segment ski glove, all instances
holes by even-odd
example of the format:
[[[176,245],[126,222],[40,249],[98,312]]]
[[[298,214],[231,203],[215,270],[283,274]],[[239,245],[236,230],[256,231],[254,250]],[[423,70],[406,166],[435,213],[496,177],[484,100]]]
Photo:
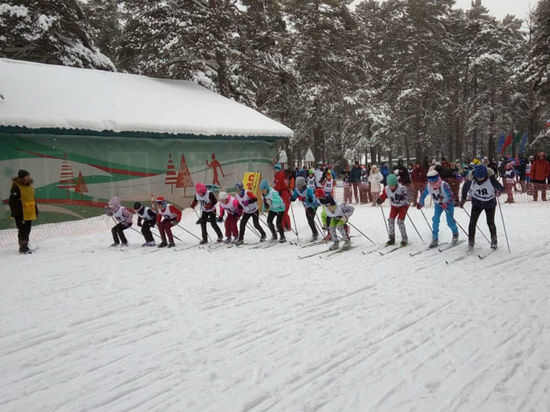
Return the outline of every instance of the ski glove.
[[[223,222],[223,217],[219,216],[218,216],[216,220],[218,221],[216,222]]]
[[[418,210],[423,209],[421,208],[424,206],[419,203],[417,203],[416,207]]]
[[[379,198],[376,200],[376,202],[379,206],[380,205],[384,202]]]
[[[446,211],[448,208],[448,204],[446,203],[441,203],[441,205],[442,209]]]
[[[500,197],[502,193],[501,191],[497,190],[495,190],[495,195],[496,197]]]
[[[462,200],[460,203],[460,208],[463,208],[465,203],[465,200]]]

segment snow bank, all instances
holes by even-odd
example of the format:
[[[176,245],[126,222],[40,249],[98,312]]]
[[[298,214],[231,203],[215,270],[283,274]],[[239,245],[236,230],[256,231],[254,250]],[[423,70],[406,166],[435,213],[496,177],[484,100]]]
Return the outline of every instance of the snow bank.
[[[0,125],[34,128],[55,128],[121,132],[130,131],[177,134],[239,136],[287,137],[292,135],[292,131],[286,127],[252,109],[216,94],[191,82],[151,78],[143,76],[24,62],[0,58],[0,93],[4,98],[0,107]]]
[[[0,409],[5,411],[62,410],[104,410],[287,411],[291,410],[354,411],[547,411],[550,404],[550,311],[548,264],[547,208],[541,203],[532,205],[503,205],[513,252],[507,253],[500,219],[498,223],[500,250],[481,261],[475,255],[448,266],[444,260],[464,255],[464,244],[442,254],[435,250],[410,258],[409,253],[423,247],[407,222],[412,245],[389,255],[361,254],[369,243],[352,231],[355,248],[344,254],[300,260],[296,257],[322,249],[280,245],[265,249],[237,249],[141,250],[139,234],[128,232],[131,245],[125,252],[108,248],[110,232],[33,242],[40,247],[32,256],[18,256],[14,247],[0,248],[2,268],[0,275]],[[385,230],[378,207],[358,207],[352,221],[378,242],[385,241]],[[419,212],[411,209],[411,215],[425,240],[431,235]],[[294,207],[301,237],[309,235],[302,207]],[[185,211],[184,225],[196,233],[200,232],[190,209]],[[478,252],[488,251],[488,244],[478,235]],[[442,223],[441,240],[450,241],[451,233]],[[466,227],[467,216],[457,209],[457,221]],[[188,243],[196,242],[180,230],[174,229]],[[482,216],[480,228],[487,232]]]

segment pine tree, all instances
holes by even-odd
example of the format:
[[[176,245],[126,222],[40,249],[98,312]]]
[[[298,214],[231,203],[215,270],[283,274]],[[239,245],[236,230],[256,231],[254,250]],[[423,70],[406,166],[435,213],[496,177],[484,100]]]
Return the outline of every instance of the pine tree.
[[[70,199],[70,193],[71,189],[75,189],[74,174],[72,168],[68,159],[68,155],[69,154],[65,153],[60,172],[60,176],[57,187],[60,189],[65,189],[67,192],[67,198]]]
[[[175,185],[177,185],[178,178],[175,171],[175,166],[174,166],[171,153],[170,152],[167,167],[165,182],[166,185],[170,185],[171,194],[173,194],[173,190]]]
[[[110,59],[98,51],[93,43],[89,34],[89,28],[79,3],[75,0],[8,0],[0,4],[0,26],[5,27],[10,27],[10,31],[5,31],[0,37],[0,54],[4,57],[53,64],[109,70],[116,70]]]

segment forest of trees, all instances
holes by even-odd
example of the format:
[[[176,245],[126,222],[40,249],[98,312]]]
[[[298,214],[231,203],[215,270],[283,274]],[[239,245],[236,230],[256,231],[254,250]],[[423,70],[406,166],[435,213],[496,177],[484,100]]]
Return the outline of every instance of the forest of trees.
[[[473,0],[469,11],[454,9],[454,0],[365,0],[352,9],[350,0],[9,0],[0,2],[0,56],[11,58],[180,79],[190,79],[223,95],[252,107],[292,128],[296,135],[284,145],[290,160],[302,158],[310,146],[317,158],[339,165],[368,154],[376,161],[381,157],[419,159],[425,156],[468,157],[479,155],[495,156],[500,133],[528,132],[532,151],[543,147],[547,139],[545,122],[550,116],[550,0],[540,0],[528,23],[509,15],[502,22],[490,15],[480,0]]]

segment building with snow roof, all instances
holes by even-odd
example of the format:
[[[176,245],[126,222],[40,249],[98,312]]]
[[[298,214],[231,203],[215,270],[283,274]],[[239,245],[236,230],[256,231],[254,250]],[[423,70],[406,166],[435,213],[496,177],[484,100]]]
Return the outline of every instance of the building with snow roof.
[[[194,193],[193,183],[204,182],[215,190],[221,187],[231,190],[246,172],[258,171],[271,178],[271,165],[276,157],[276,141],[292,136],[290,129],[252,109],[221,96],[189,81],[159,79],[142,76],[0,59],[0,193],[5,210],[12,177],[22,168],[29,170],[34,179],[35,192],[40,208],[40,222],[52,222],[100,215],[105,201],[116,194],[125,202],[149,201],[152,196],[163,196],[175,204],[186,207]],[[0,218],[0,229],[12,226],[5,212]]]

